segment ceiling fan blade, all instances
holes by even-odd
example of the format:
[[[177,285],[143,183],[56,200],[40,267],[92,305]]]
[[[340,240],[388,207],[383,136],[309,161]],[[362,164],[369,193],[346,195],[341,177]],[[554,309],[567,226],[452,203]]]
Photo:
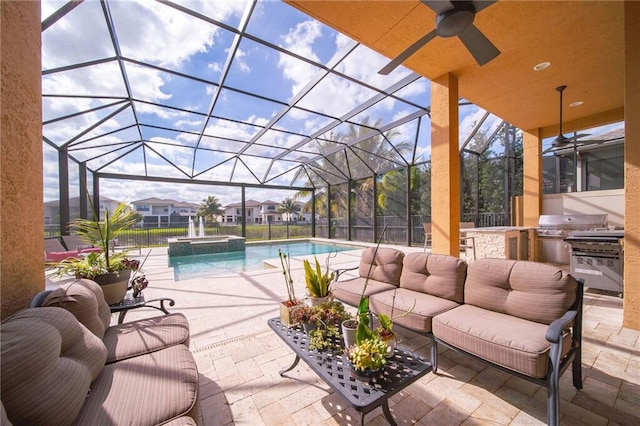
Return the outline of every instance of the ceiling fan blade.
[[[454,8],[453,4],[449,1],[429,0],[422,0],[423,5],[424,4],[438,14],[442,14]]]
[[[436,33],[435,29],[429,33],[421,38],[410,46],[404,51],[378,72],[378,73],[383,75],[387,75],[401,64],[418,50],[435,37],[437,33]]]
[[[583,138],[581,137],[589,136],[589,134],[580,134],[573,136],[568,137],[563,134],[559,134],[554,140],[552,143],[554,147],[561,147],[563,148],[574,143],[575,142],[582,142],[577,139]]]
[[[480,0],[478,1],[474,1],[472,2],[476,11],[476,13],[497,2],[497,0],[490,0],[484,1]]]
[[[500,51],[491,42],[475,25],[471,24],[465,31],[458,36],[467,49],[471,54],[479,65],[482,66],[489,62],[499,55]]]

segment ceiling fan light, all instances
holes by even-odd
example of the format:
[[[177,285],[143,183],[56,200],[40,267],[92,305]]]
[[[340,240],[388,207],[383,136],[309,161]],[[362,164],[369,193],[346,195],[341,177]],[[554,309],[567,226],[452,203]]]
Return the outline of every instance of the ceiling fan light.
[[[552,63],[546,61],[544,62],[543,62],[536,64],[533,68],[534,71],[540,71],[545,69],[549,67],[551,64]]]

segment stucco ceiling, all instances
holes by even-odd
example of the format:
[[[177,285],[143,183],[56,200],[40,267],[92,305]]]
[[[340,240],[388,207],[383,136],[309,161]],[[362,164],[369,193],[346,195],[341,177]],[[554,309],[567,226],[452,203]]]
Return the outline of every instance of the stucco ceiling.
[[[495,3],[477,14],[474,23],[502,53],[497,58],[482,67],[478,66],[457,37],[434,39],[407,60],[403,65],[432,80],[448,72],[458,76],[460,95],[522,129],[541,128],[542,136],[547,137],[557,133],[559,98],[555,88],[560,85],[568,85],[564,95],[564,132],[622,119],[624,64],[623,1],[502,1]],[[353,1],[336,3],[323,1],[289,0],[288,3],[389,58],[393,58],[435,27],[435,13],[419,1]],[[552,65],[543,71],[534,71],[533,66],[544,61]],[[569,103],[582,100],[582,106],[569,108]]]

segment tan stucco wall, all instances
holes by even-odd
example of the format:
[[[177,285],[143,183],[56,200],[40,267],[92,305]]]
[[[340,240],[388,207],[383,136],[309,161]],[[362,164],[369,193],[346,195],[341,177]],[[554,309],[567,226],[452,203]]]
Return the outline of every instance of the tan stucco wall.
[[[640,331],[640,191],[640,44],[640,2],[625,2],[625,173],[625,219],[624,304],[623,325]]]
[[[32,296],[44,288],[43,189],[42,123],[41,118],[41,44],[40,1],[0,1],[0,35],[1,79],[0,113],[1,117],[0,138],[0,284],[1,309],[0,317],[3,318],[27,306]]]
[[[437,253],[459,256],[459,244],[460,190],[459,130],[458,95],[458,79],[451,74],[447,74],[431,82],[431,129],[432,133],[431,140],[432,151],[431,155],[432,233],[432,252]]]
[[[541,140],[538,129],[528,130],[523,132],[523,219],[521,225],[531,227],[537,226],[541,210],[542,184],[541,186],[542,167]]]

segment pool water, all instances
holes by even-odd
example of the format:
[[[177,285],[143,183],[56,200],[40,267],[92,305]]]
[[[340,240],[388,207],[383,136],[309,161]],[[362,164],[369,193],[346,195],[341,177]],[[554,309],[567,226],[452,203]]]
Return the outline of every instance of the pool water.
[[[216,275],[263,269],[263,261],[267,259],[273,259],[278,257],[278,248],[290,256],[301,256],[343,251],[357,249],[352,246],[303,241],[273,244],[247,244],[245,251],[238,251],[187,256],[175,256],[169,258],[169,267],[173,267],[175,281],[198,278]]]

